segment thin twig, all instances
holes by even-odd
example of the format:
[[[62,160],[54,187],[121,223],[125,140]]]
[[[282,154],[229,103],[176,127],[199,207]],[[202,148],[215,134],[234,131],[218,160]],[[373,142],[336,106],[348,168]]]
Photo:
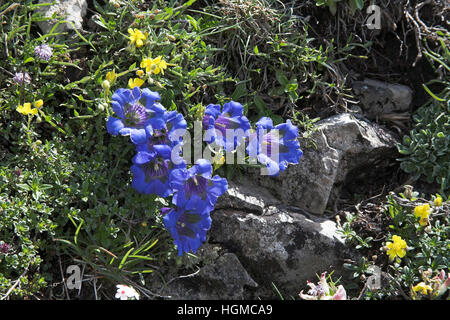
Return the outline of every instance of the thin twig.
[[[6,300],[7,298],[14,289],[20,282],[20,279],[27,273],[28,269],[26,269],[22,274],[15,282],[14,284],[0,300]]]
[[[61,263],[61,259],[62,258],[58,257],[59,266],[62,279],[62,284],[63,282],[65,292],[68,300],[70,300],[70,298],[67,287],[63,271]]]

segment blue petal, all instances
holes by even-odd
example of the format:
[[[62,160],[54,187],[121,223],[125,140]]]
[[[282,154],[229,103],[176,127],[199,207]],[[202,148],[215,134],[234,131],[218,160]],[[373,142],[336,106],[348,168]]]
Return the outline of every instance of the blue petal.
[[[131,134],[131,131],[132,129],[128,127],[125,127],[119,130],[119,134],[123,136],[127,136]]]
[[[165,159],[170,159],[171,157],[171,153],[172,149],[169,146],[165,145],[154,145],[153,147],[157,153],[163,157]]]
[[[141,168],[140,168],[136,165],[132,165],[131,167],[131,171],[133,175],[132,186],[138,193],[144,193],[144,192],[146,185],[145,179],[145,175]]]
[[[184,184],[188,177],[187,174],[187,170],[185,169],[174,169],[170,174],[169,183],[170,187],[174,189],[175,190],[181,190],[184,186]]]
[[[121,106],[123,107],[126,103],[129,103],[132,99],[131,95],[131,91],[127,89],[121,88],[120,88],[116,90],[112,96],[112,100],[117,102]]]
[[[108,132],[113,135],[117,135],[122,128],[124,128],[124,124],[123,124],[122,120],[115,118],[110,116],[108,120],[106,125],[107,129]]]
[[[155,158],[156,154],[157,153],[147,152],[137,152],[137,154],[132,158],[132,162],[135,164],[141,165],[151,161]]]
[[[133,88],[131,94],[132,98],[134,102],[140,99],[141,95],[141,91],[140,87],[137,86]]]
[[[293,140],[298,138],[298,127],[292,125],[291,121],[289,120],[285,123],[280,124],[275,127],[275,129],[280,130],[279,135],[281,139],[281,137],[286,140]]]
[[[210,162],[208,160],[204,159],[198,159],[195,163],[195,167],[197,168],[196,173],[206,178],[210,178],[212,173],[212,166]]]
[[[214,119],[218,117],[220,113],[221,106],[216,104],[209,104],[205,109],[205,115],[209,115]]]
[[[256,127],[264,129],[272,129],[273,127],[273,122],[271,118],[267,117],[263,117],[256,123]]]
[[[154,92],[150,90],[147,88],[146,88],[142,90],[142,97],[140,98],[144,98],[145,102],[145,107],[148,108],[149,108],[154,105],[154,104],[156,100],[161,100],[160,95],[158,92]]]
[[[222,114],[227,113],[225,114],[229,114],[230,117],[236,117],[243,116],[243,107],[240,103],[232,101],[228,102],[223,105]]]
[[[119,118],[123,119],[125,116],[123,108],[123,105],[118,102],[113,100],[111,103],[112,104],[112,108],[115,113]]]
[[[136,144],[142,144],[146,142],[147,138],[147,137],[145,129],[132,129],[130,138],[133,143]]]
[[[258,160],[261,164],[265,164],[268,172],[269,177],[270,176],[276,176],[278,175],[280,170],[279,165],[279,164],[268,157],[264,154],[263,155],[262,153],[258,155]]]

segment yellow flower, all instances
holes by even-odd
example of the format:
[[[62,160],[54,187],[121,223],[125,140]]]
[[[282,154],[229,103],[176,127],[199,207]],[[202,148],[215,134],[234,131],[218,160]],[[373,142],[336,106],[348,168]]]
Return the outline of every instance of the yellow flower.
[[[443,201],[442,202],[442,198],[439,194],[434,200],[434,205],[437,206],[441,206]]]
[[[147,38],[147,33],[142,33],[139,29],[135,29],[129,28],[128,31],[129,35],[130,34],[129,38],[130,40],[130,44],[135,44],[136,47],[139,48],[143,46],[144,44],[144,42]]]
[[[431,293],[432,291],[432,289],[430,285],[426,285],[424,282],[420,282],[420,283],[413,287],[414,292],[416,292],[420,291],[422,294],[427,295],[429,290]]]
[[[423,226],[427,225],[429,220],[428,218],[431,212],[430,205],[428,204],[423,204],[425,205],[418,206],[414,208],[414,215],[419,218],[419,223],[422,227]]]
[[[137,78],[131,79],[130,77],[128,84],[128,86],[132,89],[137,86],[140,87],[145,81],[141,79]]]
[[[117,75],[114,69],[113,71],[107,72],[106,79],[107,80],[108,80],[111,85],[115,82],[117,78]]]
[[[142,227],[147,227],[147,223],[145,221],[141,223]]]
[[[160,73],[164,74],[164,69],[168,68],[167,67],[167,64],[165,60],[163,60],[161,56],[158,56],[158,57],[154,59],[148,58],[143,59],[141,63],[141,68],[146,68],[146,72],[150,74],[158,74]]]
[[[422,226],[424,226],[428,225],[429,219],[426,217],[421,217],[419,220],[419,224]]]
[[[17,111],[22,114],[27,115],[31,113],[31,104],[29,103],[24,103],[24,105],[19,105],[16,110]]]
[[[36,101],[35,100],[34,104],[36,108],[38,108],[42,107],[43,103],[43,100],[41,99]]]
[[[136,73],[137,76],[141,78],[144,76],[144,71],[142,70],[137,70]]]
[[[400,236],[394,235],[392,238],[393,242],[387,242],[386,245],[387,249],[388,248],[387,253],[389,256],[389,258],[392,262],[396,257],[400,258],[404,257],[406,253],[406,249],[407,245],[406,243]]]
[[[36,108],[31,108],[31,103],[24,103],[22,107],[22,105],[20,105],[15,109],[20,113],[26,115],[32,114],[35,115],[38,113],[38,108],[42,107],[43,103],[42,99],[37,101],[33,103]]]

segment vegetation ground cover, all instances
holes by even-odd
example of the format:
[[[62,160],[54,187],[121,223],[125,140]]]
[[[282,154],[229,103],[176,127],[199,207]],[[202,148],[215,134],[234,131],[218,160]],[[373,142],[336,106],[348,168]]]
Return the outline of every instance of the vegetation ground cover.
[[[366,77],[410,86],[415,92],[411,114],[402,118],[385,117],[379,121],[403,138],[399,148],[399,160],[384,177],[364,181],[363,192],[355,192],[349,182],[336,210],[329,210],[340,217],[344,233],[365,255],[364,260],[348,265],[357,280],[343,283],[352,295],[370,299],[433,297],[413,290],[419,282],[429,283],[440,270],[448,271],[448,213],[450,104],[449,99],[449,60],[448,5],[443,1],[378,1],[383,10],[381,30],[368,30],[365,26],[367,1],[276,1],[272,0],[170,1],[88,1],[88,12],[82,30],[60,33],[55,29],[44,35],[37,24],[44,19],[38,10],[38,1],[5,1],[0,7],[0,198],[0,293],[3,298],[65,299],[70,293],[64,288],[63,276],[67,265],[82,264],[87,284],[95,290],[83,289],[84,298],[114,298],[114,286],[120,283],[131,285],[148,298],[156,297],[145,285],[154,277],[165,277],[157,271],[166,264],[188,269],[197,261],[194,255],[179,257],[158,210],[167,204],[163,198],[138,195],[130,186],[129,166],[135,150],[124,140],[106,133],[106,120],[111,113],[111,92],[140,81],[143,58],[163,57],[167,68],[148,79],[145,86],[160,93],[162,106],[183,114],[188,124],[202,119],[207,105],[213,103],[223,104],[232,100],[242,102],[246,116],[254,121],[263,116],[270,117],[277,124],[289,119],[302,131],[301,144],[315,144],[309,138],[318,119],[349,110],[357,102],[351,91],[351,82]],[[378,292],[368,292],[362,279],[372,263],[399,279]],[[394,264],[382,250],[395,234],[406,240],[409,252]],[[430,230],[421,224],[413,208],[430,202]],[[42,44],[50,46],[53,53],[48,61],[36,55],[35,48]],[[134,44],[129,29],[147,33],[143,45]],[[226,167],[216,168],[221,175],[232,178],[239,169]],[[31,81],[13,79],[27,72]],[[30,114],[17,112],[29,102]],[[404,184],[413,185],[413,189],[404,189]],[[54,17],[62,23],[63,17]],[[435,202],[440,196],[442,204]]]

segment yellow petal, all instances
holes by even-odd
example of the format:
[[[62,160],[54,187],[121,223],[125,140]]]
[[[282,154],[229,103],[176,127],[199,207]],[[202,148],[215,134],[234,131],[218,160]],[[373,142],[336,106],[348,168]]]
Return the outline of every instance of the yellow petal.
[[[159,64],[161,68],[165,68],[163,69],[167,68],[167,64],[165,60],[161,60],[160,64]]]
[[[421,206],[417,206],[419,207],[415,207],[414,210],[414,214],[416,217],[420,217],[422,215],[422,211]]]
[[[442,197],[438,196],[434,201],[434,205],[437,206],[441,206],[442,204]]]
[[[140,65],[141,68],[144,68],[149,66],[150,62],[149,60],[151,59],[148,58],[144,58],[146,59],[143,59]]]
[[[144,71],[142,70],[137,70],[136,74],[140,77],[142,77],[144,75]]]
[[[38,108],[42,107],[43,103],[43,100],[41,99],[36,101],[35,100],[34,105],[37,109]]]
[[[16,108],[16,112],[17,111],[22,114],[26,114],[24,112],[24,107],[21,105],[20,105]]]
[[[137,78],[133,79],[129,79],[129,80],[128,84],[131,89],[137,86],[139,86],[140,87],[145,81],[141,79]]]

